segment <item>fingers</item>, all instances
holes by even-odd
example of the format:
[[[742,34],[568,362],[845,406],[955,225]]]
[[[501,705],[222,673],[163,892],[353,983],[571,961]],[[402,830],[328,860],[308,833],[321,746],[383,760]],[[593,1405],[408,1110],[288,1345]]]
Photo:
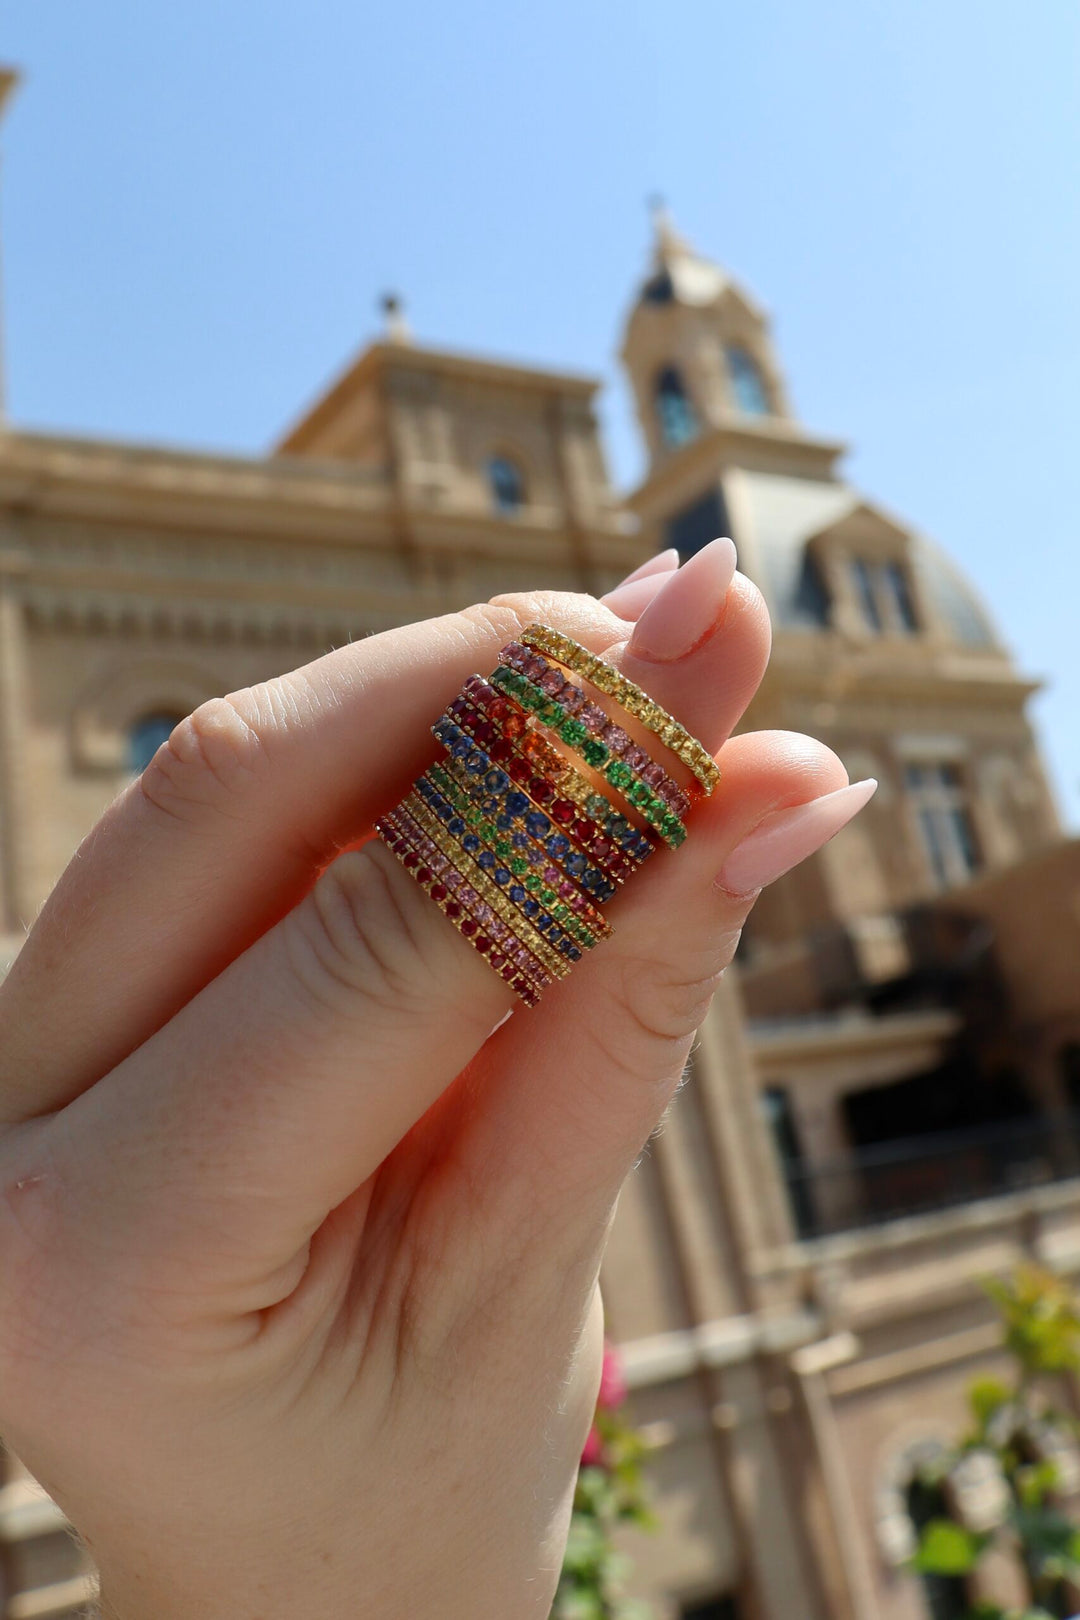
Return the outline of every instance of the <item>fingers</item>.
[[[546,998],[544,1020],[514,1019],[491,1039],[477,1061],[482,1106],[475,1109],[464,1154],[486,1168],[482,1184],[500,1220],[518,1229],[525,1220],[540,1230],[580,1228],[583,1206],[602,1219],[679,1082],[694,1033],[705,1018],[720,975],[729,965],[759,886],[813,851],[855,814],[873,791],[873,784],[847,788],[844,766],[825,746],[793,733],[754,733],[732,739],[719,753],[722,776],[718,795],[695,813],[692,836],[677,854],[660,854],[610,909],[615,937]]]
[[[185,1232],[226,1231],[232,1244],[271,1243],[279,1255],[293,1254],[330,1211],[365,1179],[476,1052],[512,1001],[506,988],[379,844],[333,862],[309,896],[238,958],[164,1027],[66,1112],[72,1139],[107,1142],[111,1209],[142,1229],[151,1205],[173,1229],[181,1226],[169,1209],[179,1200],[186,1212]],[[760,678],[767,654],[767,625],[752,587],[738,581],[709,607],[714,631],[685,655],[666,679],[685,711],[702,710],[703,733],[719,740]],[[713,565],[705,559],[693,595],[699,609],[703,575]],[[519,1016],[549,1021],[546,1005],[537,1013]],[[731,567],[710,588],[722,591]]]
[[[106,1072],[169,1018],[306,893],[319,870],[338,849],[361,840],[377,814],[395,801],[437,752],[428,728],[469,672],[491,668],[500,645],[533,619],[547,621],[601,652],[626,635],[626,624],[588,597],[538,592],[367,639],[267,684],[206,704],[179,727],[138,782],[123,793],[82,847],[52,895],[0,993],[0,1117],[13,1121],[60,1107]],[[754,587],[740,580],[730,594],[724,656],[707,654],[709,701],[718,726],[727,732],[753,695],[768,650],[763,611]]]

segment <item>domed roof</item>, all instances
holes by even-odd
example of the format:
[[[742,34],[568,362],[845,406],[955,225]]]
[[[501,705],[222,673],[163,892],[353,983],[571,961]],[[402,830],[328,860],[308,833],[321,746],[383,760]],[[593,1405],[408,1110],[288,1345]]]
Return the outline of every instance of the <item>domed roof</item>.
[[[785,628],[823,628],[827,622],[827,606],[810,559],[809,543],[817,536],[867,504],[857,492],[845,484],[743,470],[739,474],[739,489],[751,527],[761,586],[777,626]],[[921,535],[910,536],[910,557],[919,585],[936,618],[948,626],[959,644],[974,649],[998,650],[1001,646],[992,622],[974,587],[941,548]]]

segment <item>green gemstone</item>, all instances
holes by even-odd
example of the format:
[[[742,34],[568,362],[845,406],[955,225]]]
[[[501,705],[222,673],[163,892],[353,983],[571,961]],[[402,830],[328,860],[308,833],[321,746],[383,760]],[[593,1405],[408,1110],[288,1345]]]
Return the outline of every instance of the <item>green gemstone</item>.
[[[536,891],[540,886],[541,880],[537,874],[532,873],[525,879],[525,887],[531,891]]]
[[[537,711],[540,718],[544,723],[554,728],[558,728],[565,718],[565,712],[561,704],[553,700],[545,698],[543,702]]]
[[[546,694],[536,687],[526,683],[526,689],[523,695],[523,701],[533,712],[539,712],[547,705],[548,701]]]
[[[502,858],[506,858],[510,856],[512,851],[512,845],[505,839],[497,842],[494,846],[495,853]]]
[[[588,816],[595,820],[602,820],[607,815],[609,808],[607,801],[601,795],[593,794],[586,799],[584,808]]]
[[[681,822],[673,813],[667,812],[660,821],[660,831],[667,837],[681,841],[680,834],[685,835]]]
[[[628,787],[634,780],[630,767],[620,760],[614,760],[608,766],[605,773],[609,781],[615,786],[620,789]]]
[[[556,891],[549,888],[543,888],[540,893],[540,898],[545,904],[549,904],[557,898]]]
[[[583,745],[581,752],[587,763],[591,766],[597,767],[603,764],[609,757],[609,751],[606,745],[595,739],[590,739]]]
[[[483,813],[477,809],[473,808],[467,812],[466,818],[469,824],[475,827],[479,825],[483,820]]]
[[[566,720],[561,727],[559,734],[563,741],[572,746],[578,746],[584,742],[588,735],[587,729],[581,721],[573,718]]]
[[[522,857],[518,856],[513,858],[510,863],[511,870],[514,875],[523,875],[528,871],[529,863]]]
[[[627,796],[631,803],[639,807],[643,807],[654,799],[646,783],[635,781],[629,788]]]

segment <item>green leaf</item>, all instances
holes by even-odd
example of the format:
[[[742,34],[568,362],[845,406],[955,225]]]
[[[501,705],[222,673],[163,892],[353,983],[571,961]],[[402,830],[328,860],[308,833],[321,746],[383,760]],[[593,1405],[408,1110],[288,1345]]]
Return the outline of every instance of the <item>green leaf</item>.
[[[989,1422],[999,1409],[1008,1404],[1013,1398],[1013,1393],[1008,1386],[1000,1380],[990,1377],[976,1379],[970,1386],[968,1392],[969,1401],[975,1420],[980,1432],[984,1432]]]
[[[929,1522],[923,1530],[917,1552],[911,1562],[911,1567],[919,1573],[949,1576],[968,1574],[974,1567],[987,1541],[985,1536],[976,1535],[948,1519],[936,1519]]]

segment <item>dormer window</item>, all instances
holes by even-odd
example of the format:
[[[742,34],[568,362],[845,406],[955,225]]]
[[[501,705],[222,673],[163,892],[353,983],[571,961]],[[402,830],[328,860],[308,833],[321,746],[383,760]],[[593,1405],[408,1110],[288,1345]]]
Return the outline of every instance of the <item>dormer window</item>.
[[[734,402],[737,410],[742,414],[757,416],[770,414],[771,408],[769,397],[761,371],[753,356],[744,348],[735,345],[726,347],[725,354]]]
[[[851,574],[856,596],[866,628],[877,634],[888,632],[908,634],[917,633],[920,627],[906,567],[898,560],[873,561],[857,556],[851,559]]]
[[[655,385],[655,405],[662,441],[670,448],[676,448],[693,440],[699,432],[698,419],[679,372],[674,366],[667,366],[660,372]]]
[[[525,503],[525,488],[523,475],[518,465],[508,457],[500,455],[490,457],[488,464],[488,481],[494,508],[500,515],[509,516],[517,514]]]

